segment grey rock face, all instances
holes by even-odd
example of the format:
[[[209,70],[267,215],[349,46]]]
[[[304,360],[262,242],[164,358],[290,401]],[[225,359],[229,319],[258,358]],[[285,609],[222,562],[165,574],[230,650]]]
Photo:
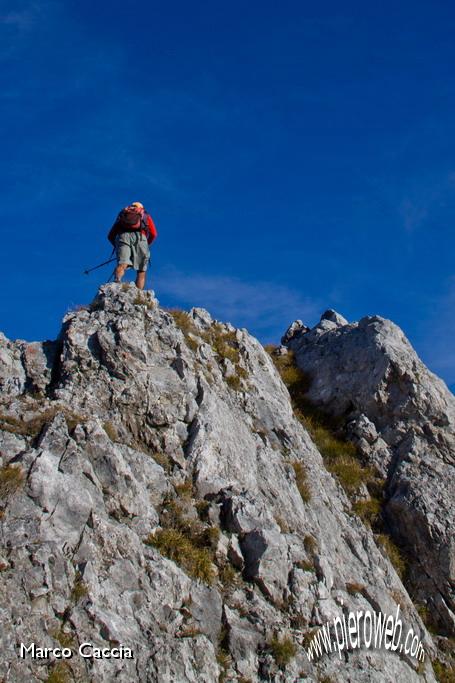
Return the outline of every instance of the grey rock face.
[[[427,603],[447,631],[455,633],[455,400],[444,384],[424,366],[399,328],[391,322],[377,316],[367,317],[354,324],[342,323],[338,315],[337,327],[321,329],[321,323],[309,332],[292,337],[288,345],[295,353],[297,364],[310,376],[311,384],[307,395],[312,402],[331,414],[345,417],[348,433],[368,460],[375,465],[387,482],[387,501],[385,512],[390,527],[398,541],[406,547],[411,558],[411,579],[417,600]]]
[[[281,344],[285,345],[294,337],[302,334],[306,332],[311,328],[306,327],[301,320],[295,320],[289,327],[281,339]]]
[[[133,285],[104,285],[89,309],[67,314],[58,343],[47,347],[0,339],[1,558],[0,563],[1,678],[12,681],[45,680],[56,662],[19,658],[18,644],[54,647],[64,641],[75,651],[85,641],[104,648],[122,644],[134,651],[134,659],[83,659],[76,655],[65,663],[75,680],[134,682],[217,681],[223,667],[228,681],[315,682],[326,676],[345,681],[435,681],[429,658],[436,649],[392,565],[376,545],[371,531],[352,515],[350,501],[326,469],[312,439],[294,415],[288,393],[266,351],[245,331],[215,322],[202,308],[182,317],[162,310],[151,292],[139,293]],[[332,653],[310,662],[307,656],[308,639],[321,626],[350,609],[395,614],[398,600],[402,606],[403,631],[412,628],[428,654],[420,674],[417,661],[404,653],[358,649],[344,652],[342,662]],[[371,446],[378,434],[389,448],[394,435],[364,407],[358,436]],[[303,502],[296,482],[295,463],[305,468],[311,499]],[[338,318],[323,320],[314,337],[346,329]],[[289,638],[296,648],[287,664],[282,661],[274,644]],[[213,540],[213,553],[205,540],[204,555],[196,554],[202,531]],[[194,557],[205,567],[207,584],[195,575]],[[441,564],[448,566],[451,557],[441,554]]]
[[[321,321],[326,320],[333,322],[339,326],[342,326],[348,324],[348,321],[341,315],[332,309],[328,309],[321,315]]]

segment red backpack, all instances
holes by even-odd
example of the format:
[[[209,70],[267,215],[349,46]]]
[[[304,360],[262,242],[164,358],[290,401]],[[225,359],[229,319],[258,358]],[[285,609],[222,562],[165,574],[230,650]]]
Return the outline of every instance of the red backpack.
[[[119,214],[116,223],[117,228],[118,232],[138,230],[141,229],[142,219],[141,213],[138,212],[135,208],[131,207],[125,207]]]

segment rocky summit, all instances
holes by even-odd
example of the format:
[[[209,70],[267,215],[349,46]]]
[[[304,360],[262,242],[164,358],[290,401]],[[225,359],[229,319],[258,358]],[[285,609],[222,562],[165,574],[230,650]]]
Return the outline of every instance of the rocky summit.
[[[0,680],[11,682],[85,683],[204,682],[428,682],[453,680],[455,553],[454,526],[455,474],[455,398],[423,364],[398,327],[377,316],[351,324],[334,311],[327,311],[312,330],[298,320],[284,334],[281,345],[266,349],[246,331],[215,320],[200,307],[187,312],[161,309],[152,292],[140,292],[132,284],[103,285],[91,305],[66,314],[58,340],[31,343],[0,338],[0,583]],[[383,640],[375,644],[383,616]]]

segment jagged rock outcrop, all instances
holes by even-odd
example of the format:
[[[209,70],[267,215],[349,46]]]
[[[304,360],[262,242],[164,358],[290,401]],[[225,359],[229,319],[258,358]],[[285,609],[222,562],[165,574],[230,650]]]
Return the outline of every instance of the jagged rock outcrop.
[[[323,315],[320,323],[310,330],[301,329],[289,339],[288,346],[295,354],[297,364],[309,377],[308,400],[332,415],[345,418],[347,432],[367,459],[380,471],[387,484],[387,501],[384,510],[387,521],[395,537],[409,554],[411,565],[408,579],[416,600],[426,604],[439,623],[449,633],[455,633],[455,398],[440,379],[430,372],[420,360],[400,329],[390,321],[377,316],[363,318],[357,323],[351,324],[333,311],[331,316]]]
[[[436,647],[387,556],[376,544],[371,530],[355,515],[344,491],[324,466],[320,453],[293,411],[289,395],[267,352],[244,330],[216,322],[202,309],[172,314],[160,308],[152,293],[139,293],[133,285],[104,285],[90,307],[66,315],[59,340],[42,344],[0,340],[1,549],[0,553],[1,677],[8,681],[46,680],[52,671],[64,680],[138,682],[217,681],[222,673],[228,681],[309,681],[435,682],[430,660]],[[393,615],[400,605],[404,631],[412,627],[428,655],[422,665],[406,653],[369,649],[348,649],[310,661],[306,654],[310,637],[326,622],[356,609]],[[73,658],[60,662],[20,658],[18,645],[34,643],[40,647],[67,646],[75,652],[83,641],[104,648],[124,646],[134,651],[134,659]],[[364,408],[363,437],[371,445],[385,425]],[[338,318],[326,317],[322,323],[326,331],[343,329]],[[279,647],[294,642],[286,658]],[[299,327],[302,337],[319,334]],[[306,478],[306,491],[301,490],[302,471]],[[299,330],[288,342],[300,342]]]

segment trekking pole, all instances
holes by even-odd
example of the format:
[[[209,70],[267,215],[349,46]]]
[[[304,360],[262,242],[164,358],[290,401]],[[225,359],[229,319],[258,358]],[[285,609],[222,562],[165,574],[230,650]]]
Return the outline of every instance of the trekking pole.
[[[114,257],[96,266],[91,268],[84,271],[82,272],[87,275],[91,272],[99,268],[112,262],[116,260],[116,257]]]

